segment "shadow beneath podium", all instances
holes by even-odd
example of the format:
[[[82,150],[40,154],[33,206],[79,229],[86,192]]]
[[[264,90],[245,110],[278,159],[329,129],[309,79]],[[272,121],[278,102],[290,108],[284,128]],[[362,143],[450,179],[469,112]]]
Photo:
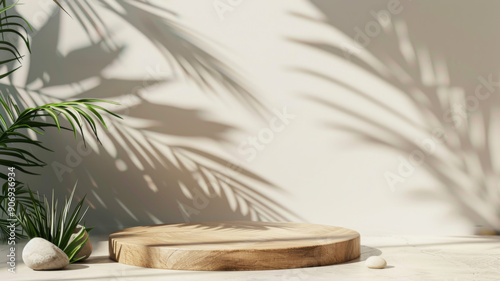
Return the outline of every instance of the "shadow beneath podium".
[[[360,257],[356,259],[346,262],[347,263],[351,263],[362,262],[372,256],[380,256],[382,253],[382,251],[376,248],[365,246],[361,245],[361,250],[360,248],[361,253]]]
[[[104,256],[92,256],[85,260],[80,263],[85,264],[101,264],[110,263],[114,263],[116,262],[109,258],[110,257],[106,255]]]

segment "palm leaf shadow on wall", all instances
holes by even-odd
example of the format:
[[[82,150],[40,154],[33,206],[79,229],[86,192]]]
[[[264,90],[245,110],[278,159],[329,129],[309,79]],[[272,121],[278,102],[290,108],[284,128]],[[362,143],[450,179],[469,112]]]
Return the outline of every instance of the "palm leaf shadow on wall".
[[[190,29],[184,27],[177,21],[178,17],[174,12],[152,3],[137,0],[121,1],[113,5],[101,0],[102,1],[67,1],[71,13],[75,15],[80,24],[85,28],[90,39],[92,33],[96,32],[106,40],[112,33],[104,20],[99,17],[99,9],[106,9],[122,19],[127,25],[131,26],[147,38],[170,62],[173,69],[178,69],[208,93],[217,93],[216,87],[221,87],[229,92],[239,101],[263,116],[269,112],[265,105],[251,93],[243,78],[238,75],[238,71],[222,60],[206,43],[211,40]]]
[[[93,140],[88,140],[89,155],[85,156],[85,163],[71,168],[71,176],[64,174],[63,183],[78,179],[81,193],[88,193],[88,202],[93,210],[89,211],[88,221],[98,224],[96,232],[104,233],[128,226],[155,223],[213,220],[261,220],[280,221],[299,217],[263,193],[261,189],[271,189],[285,196],[283,190],[267,180],[216,155],[188,145],[175,145],[166,140],[170,137],[183,138],[187,140],[204,138],[221,143],[227,142],[226,134],[235,128],[207,119],[204,111],[148,102],[148,88],[169,83],[168,79],[155,77],[148,80],[106,78],[102,73],[105,68],[116,61],[126,46],[112,47],[115,43],[105,35],[113,32],[98,16],[99,12],[93,9],[106,9],[121,17],[124,23],[140,31],[169,59],[174,58],[172,67],[180,66],[181,70],[207,92],[219,87],[225,88],[232,96],[259,116],[264,116],[268,110],[246,87],[243,79],[200,39],[173,19],[169,13],[159,15],[148,11],[141,5],[153,5],[140,1],[119,1],[120,11],[103,1],[68,1],[68,11],[85,27],[90,39],[97,33],[102,38],[88,45],[72,51],[63,57],[56,52],[60,38],[61,19],[67,15],[56,12],[37,32],[32,45],[37,51],[30,59],[29,69],[24,87],[1,84],[3,91],[15,98],[18,103],[27,106],[60,100],[57,93],[71,93],[71,99],[90,97],[131,101],[115,112],[126,117],[124,122],[108,119],[109,134],[101,134],[104,148],[100,148]],[[66,163],[67,152],[60,149],[55,157],[48,154],[40,153],[48,163]],[[50,139],[51,148],[63,147],[72,142],[69,136],[64,140]],[[46,179],[57,183],[52,167],[47,167]],[[89,23],[97,29],[88,28]]]
[[[500,168],[498,164],[498,141],[494,141],[499,135],[498,127],[500,119],[500,100],[497,92],[484,99],[473,98],[478,80],[471,86],[454,85],[453,82],[461,82],[461,77],[452,77],[445,61],[437,54],[433,54],[424,44],[412,42],[408,25],[400,16],[379,19],[380,35],[371,39],[366,49],[350,35],[357,24],[363,29],[365,22],[356,21],[354,15],[360,12],[358,3],[342,3],[342,9],[335,3],[319,0],[311,0],[312,4],[322,11],[324,19],[319,20],[300,14],[293,15],[306,21],[328,26],[343,38],[332,43],[294,38],[288,38],[293,42],[310,47],[314,50],[331,55],[335,59],[362,71],[363,77],[358,77],[354,83],[344,81],[334,75],[324,74],[308,68],[294,68],[294,70],[332,84],[355,96],[375,109],[397,121],[378,120],[377,116],[370,115],[373,111],[358,111],[355,104],[349,105],[341,104],[341,95],[307,95],[310,100],[345,116],[354,122],[349,124],[329,121],[326,126],[332,130],[342,131],[355,137],[361,145],[377,145],[396,152],[406,159],[415,151],[423,152],[425,160],[421,166],[413,165],[418,169],[424,169],[437,183],[436,189],[414,189],[408,192],[409,196],[423,200],[451,200],[459,213],[476,225],[500,230]],[[365,77],[369,83],[374,80],[394,88],[407,100],[419,115],[418,120],[398,109],[394,102],[380,98],[376,90],[372,91],[362,87]],[[457,24],[472,25],[463,21],[468,13],[476,12],[483,16],[488,8],[468,4],[457,17]],[[422,141],[430,137],[440,151],[428,151],[422,147]],[[435,12],[442,16],[448,12],[449,4]],[[422,136],[416,139],[406,133],[408,128]],[[493,66],[491,70],[494,74],[494,82],[498,80],[498,67]],[[484,70],[485,65],[476,65],[474,69]],[[476,22],[478,30],[485,27]],[[480,43],[472,41],[462,45]],[[411,12],[406,6],[406,16]],[[487,89],[483,87],[482,92],[487,94]],[[404,124],[404,130],[397,124]]]

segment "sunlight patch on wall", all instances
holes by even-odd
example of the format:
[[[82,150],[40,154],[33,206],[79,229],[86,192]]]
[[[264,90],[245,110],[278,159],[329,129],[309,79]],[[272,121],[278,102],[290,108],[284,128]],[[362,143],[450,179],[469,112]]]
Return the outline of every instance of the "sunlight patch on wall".
[[[150,175],[145,175],[143,176],[145,181],[148,186],[148,188],[154,192],[154,193],[158,192],[158,188],[152,179]]]
[[[100,196],[92,189],[91,190],[91,191],[94,196],[97,200],[103,207],[107,209],[107,206]]]
[[[139,221],[137,217],[130,211],[130,209],[125,206],[126,205],[122,203],[119,199],[115,198],[115,199],[119,205],[123,208],[128,215],[136,221]]]

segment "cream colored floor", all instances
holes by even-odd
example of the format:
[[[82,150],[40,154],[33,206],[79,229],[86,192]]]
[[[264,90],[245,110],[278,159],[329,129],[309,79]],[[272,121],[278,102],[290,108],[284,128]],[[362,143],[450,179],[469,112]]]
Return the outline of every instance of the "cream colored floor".
[[[349,263],[331,266],[286,270],[240,272],[209,272],[177,271],[142,268],[115,263],[107,258],[107,240],[93,237],[94,249],[93,256],[86,262],[68,266],[66,270],[42,272],[33,271],[22,264],[18,263],[17,274],[8,273],[6,269],[6,246],[2,244],[0,257],[1,265],[0,280],[35,280],[39,281],[92,280],[112,280],[116,281],[133,280],[250,280],[394,280],[448,280],[452,281],[493,280],[500,280],[500,237],[477,236],[459,237],[375,236],[362,236],[362,255],[360,259]],[[380,255],[388,261],[388,268],[381,270],[369,269],[365,267],[364,260],[371,255]],[[18,247],[18,255],[20,255],[22,246]]]

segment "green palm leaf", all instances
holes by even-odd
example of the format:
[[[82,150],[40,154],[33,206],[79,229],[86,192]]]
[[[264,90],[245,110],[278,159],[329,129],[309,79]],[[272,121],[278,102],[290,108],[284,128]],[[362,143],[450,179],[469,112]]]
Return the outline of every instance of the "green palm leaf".
[[[12,187],[14,195],[16,200],[13,212],[9,211],[9,187],[8,182],[5,182],[2,187],[2,192],[0,196],[0,241],[4,242],[8,240],[10,231],[7,227],[11,224],[12,221],[8,220],[16,217],[11,216],[11,213],[15,214],[19,214],[21,209],[33,211],[33,206],[39,205],[41,203],[37,200],[33,201],[29,194],[27,190],[25,190],[23,185],[16,184]],[[16,227],[15,234],[17,238],[27,238],[19,228],[20,224],[17,220],[15,222]]]
[[[0,160],[0,166],[13,167],[23,172],[30,174],[36,174],[29,170],[34,167],[41,167],[47,164],[36,157],[25,148],[13,148],[12,145],[23,145],[26,147],[38,147],[46,150],[50,150],[38,141],[33,140],[23,132],[29,129],[37,134],[43,135],[46,128],[54,127],[61,131],[61,129],[66,129],[74,132],[75,139],[77,139],[77,129],[85,142],[83,126],[83,122],[87,123],[98,140],[97,124],[101,124],[107,129],[105,121],[99,111],[103,111],[120,119],[121,117],[102,107],[93,103],[101,103],[116,104],[118,103],[108,101],[93,99],[83,99],[75,101],[48,104],[33,108],[29,108],[21,112],[11,99],[8,103],[3,97],[0,97],[0,106],[5,112],[5,117],[0,113],[0,154],[2,157]],[[72,128],[66,128],[61,125],[61,117],[69,122]],[[49,121],[37,121],[37,117],[46,116]],[[0,178],[7,180],[6,173],[0,170]]]
[[[7,5],[5,0],[0,0],[0,55],[7,58],[0,61],[0,67],[7,65],[12,62],[16,61],[20,63],[23,57],[15,43],[17,43],[17,39],[21,39],[21,40],[31,54],[30,41],[28,35],[28,30],[33,31],[27,20],[18,15],[8,15],[8,11],[20,3],[17,2],[11,5]],[[21,67],[22,66],[18,66],[4,73],[0,73],[0,79],[8,76]]]

